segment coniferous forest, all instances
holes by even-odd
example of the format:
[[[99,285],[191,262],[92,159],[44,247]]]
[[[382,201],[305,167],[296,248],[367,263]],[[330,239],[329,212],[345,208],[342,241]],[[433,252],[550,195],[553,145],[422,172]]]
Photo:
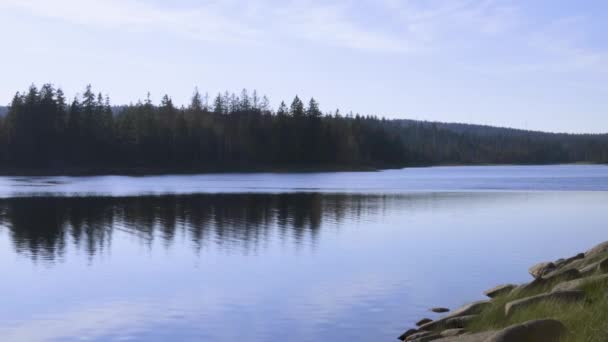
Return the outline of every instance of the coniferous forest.
[[[40,89],[33,85],[26,91],[15,95],[0,123],[0,167],[5,173],[20,170],[35,170],[51,172],[110,172],[114,170],[140,170],[162,172],[327,169],[358,169],[447,164],[536,164],[584,162],[608,163],[608,135],[546,133],[484,126],[435,123],[406,120],[389,120],[372,116],[322,112],[318,103],[313,99],[306,101],[296,96],[288,105],[284,102],[276,109],[271,108],[268,97],[244,90],[239,94],[223,93],[211,98],[195,90],[188,106],[176,106],[167,94],[158,105],[152,102],[149,95],[145,100],[125,106],[112,106],[109,97],[95,92],[89,85],[80,96],[68,100],[61,89],[45,83]]]

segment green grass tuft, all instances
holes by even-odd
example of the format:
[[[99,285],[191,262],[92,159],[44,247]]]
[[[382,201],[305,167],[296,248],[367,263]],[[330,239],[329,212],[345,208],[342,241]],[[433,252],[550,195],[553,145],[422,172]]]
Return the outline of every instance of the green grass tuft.
[[[608,280],[584,284],[581,289],[585,294],[585,300],[575,303],[568,303],[556,301],[539,303],[517,311],[508,317],[505,316],[505,304],[511,301],[549,291],[556,284],[552,283],[543,285],[528,291],[501,296],[493,300],[493,305],[487,308],[466,328],[470,331],[477,332],[506,328],[511,325],[533,320],[550,318],[559,320],[566,325],[570,333],[562,342],[603,342],[608,341]],[[596,257],[594,262],[602,258]],[[593,262],[589,260],[586,264]]]

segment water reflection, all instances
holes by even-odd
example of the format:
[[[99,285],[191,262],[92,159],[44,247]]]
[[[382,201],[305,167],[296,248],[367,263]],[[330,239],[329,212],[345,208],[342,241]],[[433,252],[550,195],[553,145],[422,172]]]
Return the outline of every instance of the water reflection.
[[[132,197],[115,198],[109,197],[42,197],[6,199],[0,200],[1,223],[10,233],[11,240],[17,253],[31,257],[35,261],[41,259],[51,261],[62,260],[69,245],[93,258],[111,246],[113,230],[120,230],[138,238],[142,244],[150,244],[157,239],[161,239],[165,245],[171,245],[177,236],[184,236],[192,242],[195,249],[199,250],[210,243],[233,250],[239,248],[245,251],[257,250],[271,239],[287,240],[297,245],[304,243],[314,245],[318,238],[318,233],[323,221],[338,222],[347,216],[358,217],[363,211],[370,212],[378,211],[386,200],[386,196],[339,195],[325,195],[310,193],[276,195],[262,194],[239,194]]]
[[[155,341],[234,341],[246,334],[250,341],[391,341],[436,305],[452,307],[481,298],[482,291],[499,283],[529,281],[528,265],[577,253],[606,238],[608,192],[430,192],[397,194],[218,194],[125,197],[45,197],[0,199],[0,274],[6,275],[0,283],[0,293],[5,293],[0,308],[0,336],[6,341],[97,341],[120,340]]]

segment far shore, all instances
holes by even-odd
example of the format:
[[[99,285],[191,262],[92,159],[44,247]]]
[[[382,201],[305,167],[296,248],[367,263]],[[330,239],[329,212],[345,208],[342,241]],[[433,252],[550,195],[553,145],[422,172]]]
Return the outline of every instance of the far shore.
[[[0,167],[0,176],[34,176],[38,177],[51,176],[102,176],[106,175],[139,176],[180,175],[215,174],[256,173],[276,173],[280,174],[297,173],[342,172],[376,172],[385,170],[411,168],[430,167],[469,166],[519,166],[572,165],[608,165],[586,162],[575,162],[577,163],[527,164],[519,164],[459,163],[440,163],[436,164],[424,163],[414,163],[406,165],[302,165],[249,166],[241,166],[237,165],[229,166],[183,167],[107,167],[103,166],[95,167],[53,167],[33,168]]]

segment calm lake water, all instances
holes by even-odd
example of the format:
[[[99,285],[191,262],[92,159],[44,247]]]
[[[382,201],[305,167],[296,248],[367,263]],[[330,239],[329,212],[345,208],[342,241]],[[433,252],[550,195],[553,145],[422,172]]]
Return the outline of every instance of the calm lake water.
[[[0,177],[0,336],[3,341],[169,341],[391,341],[422,316],[436,317],[426,309],[436,305],[452,307],[482,298],[482,291],[499,283],[528,281],[527,268],[535,262],[573,255],[608,239],[608,166],[491,166],[420,168],[366,173],[255,174],[143,177]]]

